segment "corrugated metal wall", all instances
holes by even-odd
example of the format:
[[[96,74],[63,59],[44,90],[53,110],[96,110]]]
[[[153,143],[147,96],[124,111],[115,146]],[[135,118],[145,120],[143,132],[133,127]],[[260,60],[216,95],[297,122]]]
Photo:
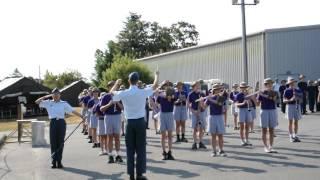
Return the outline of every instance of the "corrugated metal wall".
[[[171,53],[154,57],[146,58],[139,61],[148,66],[153,72],[158,65],[161,74],[159,79],[164,80],[168,79],[174,82],[179,81],[193,81],[199,79],[220,79],[229,84],[236,82],[238,83],[243,80],[243,72],[242,49],[241,39],[236,39],[206,46],[197,48],[192,48],[188,50],[175,53]],[[250,85],[254,86],[256,81],[258,81],[264,78],[264,46],[263,33],[261,33],[248,37],[248,47],[249,81]]]
[[[312,79],[314,80],[320,78],[320,26],[312,26],[308,28],[300,28],[289,30],[272,31],[266,32],[266,74],[271,77],[275,78],[284,79],[288,77],[285,74],[289,71],[296,77],[300,73],[304,74],[308,77],[305,79]]]

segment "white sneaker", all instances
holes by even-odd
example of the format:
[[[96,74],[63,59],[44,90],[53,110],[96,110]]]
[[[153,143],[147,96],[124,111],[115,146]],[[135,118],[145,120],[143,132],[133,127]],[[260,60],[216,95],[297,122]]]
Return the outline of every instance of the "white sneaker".
[[[269,148],[271,153],[277,153],[277,151],[272,147]]]
[[[242,140],[241,142],[241,146],[247,146],[247,143],[246,142]]]
[[[252,144],[248,141],[250,140],[246,140],[246,142],[245,142],[248,146],[252,146]]]
[[[216,151],[214,151],[213,153],[212,151],[211,157],[216,157],[217,155]]]
[[[290,137],[290,141],[291,143],[295,142],[295,139],[292,137]]]
[[[264,147],[264,151],[267,153],[271,153],[271,151],[268,147]]]

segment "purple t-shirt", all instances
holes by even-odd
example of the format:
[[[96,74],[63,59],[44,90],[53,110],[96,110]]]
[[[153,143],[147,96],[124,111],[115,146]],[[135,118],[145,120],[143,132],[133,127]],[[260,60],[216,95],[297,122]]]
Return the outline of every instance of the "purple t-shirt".
[[[263,96],[259,95],[258,94],[257,100],[261,102],[261,109],[269,110],[276,109],[275,101],[272,100]],[[266,94],[267,94],[267,91],[264,91],[261,93]]]
[[[291,99],[293,96],[293,89],[291,88],[287,88],[284,92],[283,98],[284,97],[286,99]],[[295,88],[294,90],[296,94],[296,96],[302,97],[303,96],[303,92],[299,89]],[[288,104],[294,104],[296,103],[294,100],[293,102],[289,102]]]
[[[116,106],[114,104],[110,106],[107,110],[103,112],[104,115],[108,115],[121,114],[121,108],[118,106],[114,107]],[[109,94],[104,95],[100,101],[100,107],[101,107],[108,104],[112,99],[112,94],[108,93]]]
[[[87,107],[88,103],[92,97],[88,95],[89,96],[86,96],[84,97],[82,102],[84,103],[85,107]]]
[[[180,91],[176,91],[174,95],[177,100],[180,96],[185,99],[186,100],[184,100],[179,103],[175,103],[176,106],[185,106],[186,104],[187,93],[184,91],[178,92]]]
[[[223,114],[223,108],[222,104],[221,106],[217,104],[212,102],[213,101],[207,100],[205,102],[208,106],[209,104],[210,110],[210,115],[219,115]],[[217,97],[219,96],[214,96],[210,98],[213,100],[217,100]]]
[[[245,94],[241,92],[239,92],[235,97],[235,102],[239,103],[243,103],[245,99]],[[245,104],[241,106],[237,106],[240,108],[245,108],[249,107]]]
[[[190,92],[188,96],[188,100],[190,104],[191,102],[191,106],[193,110],[198,110],[198,105],[200,103],[195,101],[201,97],[205,97],[205,94],[204,94],[200,92],[196,92],[192,91],[194,92]]]
[[[229,97],[232,101],[236,101],[235,100],[236,95],[240,92],[236,91],[232,91],[229,96]]]
[[[93,113],[101,117],[102,115],[103,117],[103,113],[104,112],[100,111],[100,106],[101,108],[100,103],[98,103],[94,105],[93,108]]]
[[[175,99],[171,99],[171,101],[167,101],[169,100],[165,97],[159,96],[157,98],[157,102],[160,104],[161,108],[160,107],[162,113],[163,112],[173,112],[174,103]]]
[[[98,103],[99,103],[99,99],[97,99],[91,98],[88,102],[87,107],[90,108],[88,109],[93,108],[94,105]]]

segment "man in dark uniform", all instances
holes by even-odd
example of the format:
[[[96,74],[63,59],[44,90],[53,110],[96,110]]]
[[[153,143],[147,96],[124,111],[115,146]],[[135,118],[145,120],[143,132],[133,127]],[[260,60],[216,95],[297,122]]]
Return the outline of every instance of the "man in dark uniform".
[[[307,89],[308,95],[308,99],[309,109],[313,114],[315,111],[314,109],[315,107],[317,96],[316,92],[317,90],[317,85],[316,87],[314,83],[311,79],[310,81],[309,79]]]
[[[67,113],[72,113],[82,118],[83,119],[82,115],[74,110],[67,102],[60,100],[60,93],[59,89],[55,88],[52,92],[52,94],[44,96],[36,100],[35,103],[39,105],[42,108],[46,108],[47,111],[49,116],[50,122],[50,140],[52,159],[53,157],[52,164],[52,168],[63,168],[63,166],[61,162],[64,144],[64,140],[66,132],[66,128],[65,115]],[[52,100],[47,100],[45,99],[50,99],[48,98],[52,98]]]
[[[307,83],[304,81],[305,77],[305,76],[301,74],[299,77],[299,81],[297,85],[298,85],[299,89],[302,91],[303,95],[303,100],[301,104],[301,113],[305,115],[306,114],[306,110],[307,96]]]
[[[135,169],[135,154],[137,154],[136,161],[136,166],[137,180],[143,180],[148,179],[142,174],[146,173],[146,134],[145,111],[145,106],[147,97],[152,96],[158,85],[158,79],[159,73],[158,70],[155,74],[155,78],[152,87],[148,87],[140,90],[137,86],[139,79],[139,74],[136,72],[131,73],[129,76],[129,82],[130,86],[129,89],[122,91],[116,91],[119,87],[122,81],[121,79],[118,79],[113,87],[110,91],[113,95],[113,101],[122,101],[124,108],[124,114],[127,121],[125,137],[127,156],[127,172],[129,175],[131,180],[135,179],[134,173]]]
[[[281,112],[284,113],[285,113],[286,105],[287,104],[283,102],[283,98],[284,92],[287,87],[286,86],[286,80],[281,80],[281,84],[279,88],[280,98],[281,108]]]

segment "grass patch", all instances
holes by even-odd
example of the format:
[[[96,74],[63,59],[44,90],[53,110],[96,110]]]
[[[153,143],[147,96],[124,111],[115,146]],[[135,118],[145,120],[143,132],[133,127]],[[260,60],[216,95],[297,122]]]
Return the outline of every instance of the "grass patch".
[[[7,131],[12,131],[16,129],[17,129],[17,124],[16,120],[12,119],[13,120],[1,120],[0,123],[0,132]],[[68,115],[66,116],[66,120],[67,124],[77,124],[81,122],[82,120],[82,119],[72,114],[73,115]],[[39,117],[29,118],[32,119],[37,119],[43,121],[48,121],[49,124],[49,120],[47,116],[41,116]],[[77,107],[74,109],[79,112],[81,111],[81,108]]]

